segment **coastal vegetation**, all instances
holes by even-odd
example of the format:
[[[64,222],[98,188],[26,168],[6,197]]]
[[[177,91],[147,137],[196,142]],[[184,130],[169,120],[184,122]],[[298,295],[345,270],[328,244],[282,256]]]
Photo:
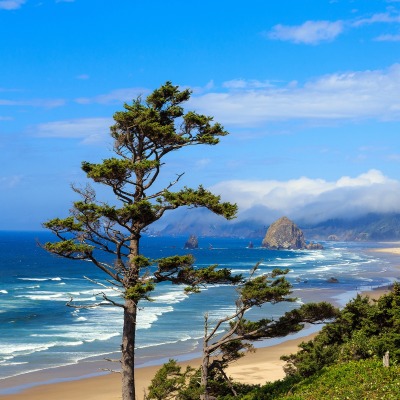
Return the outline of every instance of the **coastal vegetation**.
[[[201,366],[197,372],[189,367],[183,372],[173,359],[169,361],[158,371],[150,386],[146,400],[153,400],[173,398],[180,399],[196,399],[207,400],[214,399],[219,395],[229,393],[236,397],[247,388],[252,386],[238,385],[229,378],[225,371],[229,364],[244,356],[246,352],[254,350],[252,343],[258,340],[287,336],[288,334],[300,331],[307,323],[312,324],[321,323],[327,320],[331,320],[337,316],[338,310],[327,302],[305,304],[286,313],[278,319],[268,318],[252,321],[245,318],[245,314],[254,307],[260,307],[267,303],[274,304],[282,302],[292,302],[297,299],[290,297],[292,286],[285,277],[289,270],[275,269],[269,273],[256,276],[258,264],[252,269],[249,275],[237,288],[238,296],[236,300],[236,309],[234,313],[216,321],[214,325],[211,325],[207,313],[205,319]]]
[[[82,188],[74,186],[73,190],[80,196],[80,201],[75,201],[68,217],[53,219],[43,224],[60,240],[43,244],[46,250],[59,256],[75,260],[86,260],[105,273],[105,282],[96,282],[102,287],[109,284],[112,291],[120,294],[118,300],[102,291],[100,302],[88,306],[116,306],[122,309],[124,317],[121,351],[122,400],[136,400],[134,374],[135,362],[136,324],[140,301],[151,301],[151,294],[158,283],[184,284],[186,293],[198,292],[200,286],[206,284],[238,284],[242,279],[241,275],[232,275],[229,269],[218,269],[216,265],[200,268],[195,268],[193,255],[174,256],[153,260],[140,253],[140,238],[150,225],[161,218],[166,212],[183,207],[203,207],[227,219],[235,218],[237,205],[221,201],[220,197],[200,186],[196,189],[184,187],[172,192],[184,174],[178,174],[174,179],[163,184],[160,174],[166,155],[189,146],[218,144],[220,137],[228,134],[219,123],[214,123],[212,117],[184,111],[183,106],[190,98],[191,91],[187,89],[181,91],[168,81],[143,100],[140,96],[130,104],[124,104],[124,111],[116,112],[113,116],[115,123],[110,129],[114,144],[114,156],[99,163],[82,162],[82,169],[91,180],[108,188],[116,201],[112,202],[97,199],[96,192],[90,185]],[[72,298],[68,305],[82,308],[86,305],[75,305]]]
[[[390,292],[382,296],[377,300],[372,300],[367,296],[358,295],[337,313],[335,320],[326,324],[313,340],[301,343],[298,353],[281,357],[288,362],[285,368],[287,376],[281,380],[260,385],[246,385],[230,382],[237,392],[234,396],[222,379],[217,379],[214,388],[214,398],[221,400],[279,400],[288,399],[292,400],[371,399],[398,399],[400,387],[400,283],[395,283]],[[193,377],[183,391],[178,389],[176,399],[194,400],[199,397],[188,397],[188,389],[193,382]],[[383,365],[382,358],[389,351],[389,367]],[[181,397],[181,392],[186,395]]]

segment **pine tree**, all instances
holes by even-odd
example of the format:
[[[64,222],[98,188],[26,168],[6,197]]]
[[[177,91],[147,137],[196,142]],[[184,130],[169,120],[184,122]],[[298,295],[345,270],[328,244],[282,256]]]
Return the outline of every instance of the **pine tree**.
[[[59,238],[57,242],[44,244],[44,248],[51,253],[71,259],[89,261],[106,274],[107,278],[121,293],[123,300],[119,303],[102,294],[105,302],[122,308],[124,317],[122,337],[122,400],[135,400],[135,383],[134,379],[136,322],[139,302],[148,299],[158,283],[166,281],[176,284],[184,284],[186,292],[197,292],[201,284],[238,283],[242,276],[233,276],[229,269],[219,269],[214,265],[200,269],[194,268],[192,255],[174,256],[154,261],[141,254],[139,245],[142,234],[150,225],[161,218],[165,212],[182,207],[204,207],[227,219],[235,218],[237,205],[221,201],[220,197],[200,186],[196,189],[185,187],[174,192],[172,188],[182,179],[183,173],[159,191],[153,188],[159,185],[159,176],[165,157],[171,152],[195,145],[215,145],[219,143],[219,138],[228,134],[219,123],[213,123],[213,118],[190,111],[185,113],[182,105],[190,99],[191,90],[180,90],[167,81],[163,86],[151,93],[144,101],[139,97],[129,105],[125,103],[124,110],[114,114],[115,123],[110,129],[114,144],[114,157],[106,159],[99,163],[82,162],[82,169],[92,181],[107,186],[117,198],[116,205],[97,200],[95,190],[89,185],[84,188],[72,187],[81,199],[75,202],[69,216],[63,219],[55,218],[43,224]],[[155,267],[155,271],[149,272],[149,266]],[[109,262],[111,254],[113,261]]]

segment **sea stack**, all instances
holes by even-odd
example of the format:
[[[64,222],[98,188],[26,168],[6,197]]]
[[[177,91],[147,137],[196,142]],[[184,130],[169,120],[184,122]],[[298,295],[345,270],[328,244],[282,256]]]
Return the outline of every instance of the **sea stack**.
[[[296,224],[286,217],[281,217],[270,226],[262,242],[263,247],[273,250],[285,250],[314,249],[323,249],[322,245],[315,243],[307,244],[305,240],[304,235],[300,228],[298,228]]]
[[[186,242],[184,246],[185,249],[197,249],[198,247],[198,240],[196,236],[194,235],[190,235],[189,239]]]

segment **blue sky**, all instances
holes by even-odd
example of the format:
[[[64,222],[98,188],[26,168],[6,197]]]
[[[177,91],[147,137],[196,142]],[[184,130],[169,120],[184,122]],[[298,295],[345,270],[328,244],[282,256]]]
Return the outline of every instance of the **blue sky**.
[[[168,80],[177,85],[194,89],[188,109],[214,116],[230,133],[218,146],[186,149],[168,158],[162,177],[168,183],[177,173],[185,172],[182,184],[194,187],[201,183],[222,195],[224,199],[238,202],[242,214],[268,220],[268,215],[256,215],[254,210],[261,204],[276,213],[283,213],[296,218],[305,215],[314,220],[371,211],[400,211],[400,0],[287,0],[213,1],[191,2],[174,0],[167,2],[60,0],[0,0],[0,141],[1,163],[0,229],[40,229],[43,221],[66,213],[75,197],[69,185],[86,183],[80,168],[81,160],[96,162],[111,156],[108,132],[113,113],[140,94],[145,95]]]

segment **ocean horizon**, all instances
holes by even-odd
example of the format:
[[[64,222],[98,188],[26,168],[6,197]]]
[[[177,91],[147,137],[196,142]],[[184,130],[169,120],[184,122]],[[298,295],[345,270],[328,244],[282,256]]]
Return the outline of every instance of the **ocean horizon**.
[[[102,292],[117,301],[122,297],[114,288],[100,286],[108,285],[102,272],[88,262],[63,259],[47,253],[37,243],[55,239],[49,232],[4,232],[0,233],[0,252],[2,261],[0,267],[0,395],[7,379],[66,366],[80,366],[80,376],[100,373],[96,363],[106,358],[118,357],[122,328],[122,310],[116,307],[70,308],[65,305],[72,297],[76,304],[96,304],[100,302]],[[383,254],[368,251],[384,245],[377,243],[322,242],[324,250],[272,251],[261,247],[262,238],[199,238],[199,249],[189,250],[183,248],[187,237],[145,237],[141,240],[141,254],[154,259],[179,254],[193,253],[198,267],[215,264],[231,269],[233,273],[246,275],[256,263],[261,262],[257,273],[264,274],[275,268],[290,269],[287,277],[293,286],[293,296],[298,298],[295,303],[268,304],[249,312],[247,318],[278,317],[292,308],[311,301],[330,300],[341,307],[358,293],[390,284],[397,279],[399,272],[395,268],[395,259]],[[210,321],[215,321],[235,311],[236,288],[227,285],[205,286],[199,294],[186,295],[180,285],[160,284],[152,295],[153,302],[141,302],[137,332],[137,366],[143,366],[166,361],[170,358],[188,359],[200,355],[199,344],[204,332],[204,314],[208,312]],[[250,241],[254,244],[254,248],[247,248]],[[333,276],[338,283],[328,282]]]

